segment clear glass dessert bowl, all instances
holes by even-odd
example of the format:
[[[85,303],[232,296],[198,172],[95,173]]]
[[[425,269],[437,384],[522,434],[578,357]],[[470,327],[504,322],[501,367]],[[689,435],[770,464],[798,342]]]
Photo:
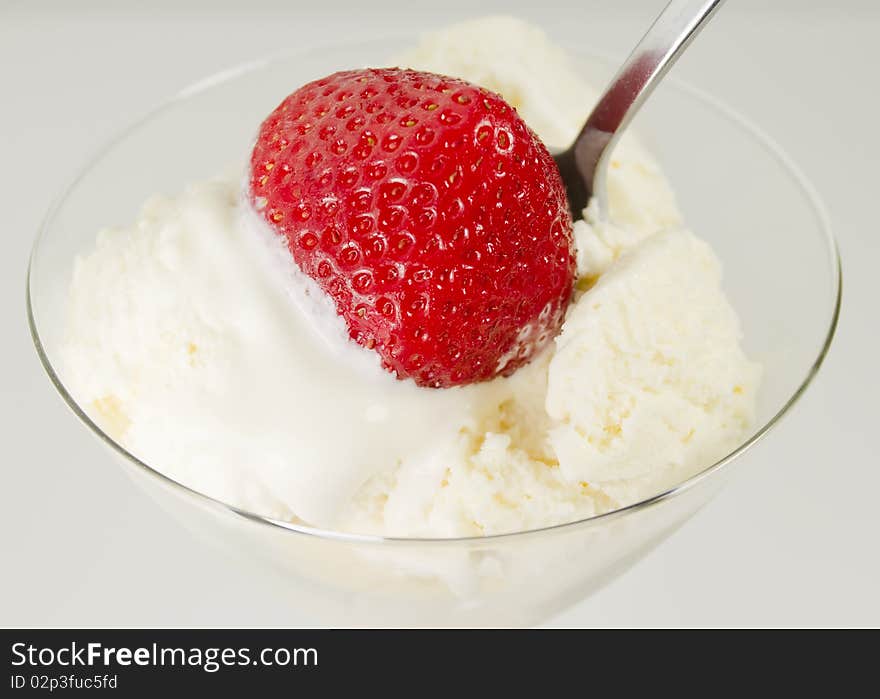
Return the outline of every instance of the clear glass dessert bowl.
[[[677,486],[623,509],[548,528],[493,536],[452,539],[404,539],[349,535],[266,518],[216,501],[162,475],[162,464],[145,464],[99,428],[67,389],[58,359],[66,294],[76,254],[92,248],[98,229],[132,220],[145,199],[154,192],[173,193],[245,162],[258,124],[288,92],[307,81],[340,69],[383,64],[406,44],[385,40],[281,56],[227,71],[183,90],[109,144],[89,163],[48,214],[33,248],[27,283],[28,314],[36,349],[53,384],[74,413],[107,447],[128,474],[185,524],[223,548],[233,547],[246,565],[266,564],[281,570],[290,584],[290,601],[314,624],[437,625],[526,625],[538,623],[580,600],[621,573],[693,515],[720,488],[737,461],[789,411],[814,377],[831,343],[839,313],[841,286],[839,259],[825,213],[810,184],[777,145],[750,122],[708,95],[671,79],[663,84],[632,125],[660,161],[674,187],[688,225],[711,244],[724,265],[726,294],[742,320],[747,354],[764,367],[754,430],[734,451]],[[618,62],[575,50],[570,53],[588,81],[601,87]]]

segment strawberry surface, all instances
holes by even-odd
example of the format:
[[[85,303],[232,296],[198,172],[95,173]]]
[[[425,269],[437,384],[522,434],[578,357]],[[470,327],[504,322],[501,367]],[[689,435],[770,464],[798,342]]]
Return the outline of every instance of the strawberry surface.
[[[502,97],[460,79],[403,69],[365,69],[337,73],[303,86],[285,99],[262,124],[251,158],[250,193],[255,208],[276,232],[284,236],[295,262],[332,298],[354,341],[379,353],[387,370],[427,387],[450,387],[508,375],[535,356],[558,331],[571,295],[575,266],[571,219],[559,171],[544,145]]]

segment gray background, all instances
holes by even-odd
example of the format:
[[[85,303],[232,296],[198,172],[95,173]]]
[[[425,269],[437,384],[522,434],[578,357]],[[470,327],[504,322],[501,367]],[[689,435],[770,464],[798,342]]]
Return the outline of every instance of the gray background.
[[[0,294],[2,319],[0,424],[2,428],[0,625],[297,625],[281,580],[256,573],[198,543],[133,486],[54,394],[33,353],[24,312],[24,276],[30,242],[48,205],[97,145],[169,94],[208,73],[283,48],[371,35],[419,31],[471,15],[507,11],[541,22],[557,39],[585,41],[602,51],[625,54],[665,0],[544,2],[375,2],[164,1],[139,4],[120,2],[0,2],[0,201],[3,213]],[[879,3],[731,0],[674,71],[677,75],[713,92],[764,126],[797,160],[825,198],[844,256],[845,300],[840,333],[823,372],[794,413],[754,452],[721,496],[623,578],[552,622],[558,625],[880,625],[880,560],[878,556],[880,465],[872,439],[878,430],[878,218],[880,156],[877,37],[880,32]]]

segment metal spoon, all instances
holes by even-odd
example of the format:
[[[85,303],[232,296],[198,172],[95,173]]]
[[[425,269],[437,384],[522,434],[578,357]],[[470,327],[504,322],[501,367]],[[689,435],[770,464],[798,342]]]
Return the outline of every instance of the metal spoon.
[[[637,111],[679,56],[722,4],[724,0],[673,0],[668,3],[619,70],[594,108],[577,138],[568,149],[554,156],[565,184],[572,214],[577,219],[592,197],[597,197],[600,215],[607,218],[606,174],[609,157],[619,137]]]

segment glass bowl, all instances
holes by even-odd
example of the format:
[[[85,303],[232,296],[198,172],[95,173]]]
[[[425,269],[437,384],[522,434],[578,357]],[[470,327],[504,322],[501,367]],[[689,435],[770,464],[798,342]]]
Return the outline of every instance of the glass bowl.
[[[628,507],[581,521],[515,534],[459,539],[401,539],[348,535],[267,519],[211,499],[162,475],[161,464],[145,464],[102,431],[69,394],[56,362],[65,300],[75,254],[90,249],[100,227],[131,221],[145,199],[154,192],[175,193],[189,182],[204,179],[245,162],[259,121],[294,87],[333,71],[363,65],[383,65],[408,42],[386,39],[281,56],[229,70],[187,88],[116,138],[89,163],[49,213],[35,241],[27,282],[29,320],[37,352],[53,384],[74,413],[107,447],[126,472],[191,529],[226,549],[234,547],[243,565],[267,564],[282,571],[289,583],[290,599],[314,625],[532,625],[579,601],[622,572],[681,525],[719,489],[737,461],[791,408],[818,370],[831,342],[839,311],[841,284],[838,254],[823,209],[811,186],[781,149],[749,121],[702,92],[669,78],[657,91],[632,125],[661,163],[674,186],[688,225],[711,244],[724,264],[726,292],[742,320],[747,353],[765,367],[754,431],[735,451],[678,486]],[[572,56],[589,81],[601,87],[619,62],[573,49]]]

